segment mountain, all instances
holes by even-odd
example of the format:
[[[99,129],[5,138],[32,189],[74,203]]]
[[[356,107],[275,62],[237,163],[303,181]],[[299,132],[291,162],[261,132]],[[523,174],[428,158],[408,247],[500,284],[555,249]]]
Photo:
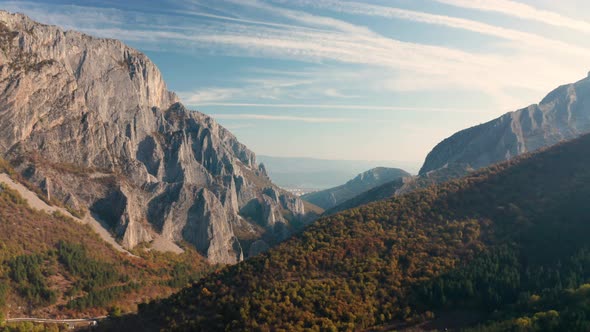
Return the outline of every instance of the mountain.
[[[354,208],[367,204],[389,198],[396,195],[402,195],[419,189],[424,188],[462,177],[467,173],[474,170],[470,168],[460,167],[455,165],[444,168],[421,175],[415,176],[409,176],[401,178],[382,184],[349,199],[325,211],[324,214],[327,215]]]
[[[362,173],[344,184],[333,188],[304,195],[300,198],[324,209],[330,209],[362,193],[386,183],[406,177],[412,176],[403,170],[395,168],[378,167]]]
[[[282,187],[292,189],[308,189],[321,190],[339,186],[360,173],[376,167],[399,167],[410,171],[416,174],[420,167],[417,163],[398,161],[374,161],[332,160],[309,158],[259,156],[258,160],[265,165],[267,171],[272,180]]]
[[[97,217],[127,250],[142,244],[158,243],[155,249],[162,247],[180,250],[176,244],[186,242],[193,246],[212,263],[233,264],[265,247],[287,237],[289,233],[314,217],[307,215],[302,201],[272,184],[263,168],[257,164],[255,154],[242,144],[229,132],[207,115],[184,108],[174,93],[168,91],[159,70],[145,55],[116,40],[95,38],[75,31],[63,31],[58,27],[39,24],[22,15],[0,12],[0,156],[7,160],[24,178],[53,199],[62,203],[70,210]]]
[[[458,329],[474,327],[474,331],[587,331],[590,324],[590,293],[586,284],[590,279],[590,246],[586,238],[590,229],[587,202],[590,192],[590,134],[575,140],[474,172],[465,177],[320,219],[305,231],[260,256],[210,275],[168,299],[140,306],[139,314],[104,323],[103,329],[152,331],[157,330],[347,330]]]
[[[553,145],[559,142],[571,139],[590,132],[590,76],[575,83],[561,86],[550,93],[539,103],[514,112],[508,113],[497,119],[459,132],[439,143],[428,155],[419,173],[420,175],[454,164],[470,167],[476,169],[509,159],[521,154],[538,150],[540,148]]]

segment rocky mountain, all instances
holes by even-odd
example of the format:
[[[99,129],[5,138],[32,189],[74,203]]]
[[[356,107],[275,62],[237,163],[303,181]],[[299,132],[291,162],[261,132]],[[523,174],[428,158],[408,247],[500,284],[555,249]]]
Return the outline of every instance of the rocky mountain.
[[[587,237],[590,228],[587,205],[590,192],[590,134],[581,138],[472,172],[468,176],[319,219],[304,231],[264,254],[206,277],[172,297],[141,306],[138,314],[103,323],[99,330],[110,331],[201,331],[208,330],[365,331],[587,331],[590,324],[590,247]]]
[[[133,248],[140,244],[159,243],[153,248],[174,246],[178,243],[189,243],[212,262],[228,264],[239,262],[245,257],[287,236],[293,228],[309,220],[302,201],[273,185],[264,169],[257,164],[255,154],[207,115],[184,108],[174,93],[168,91],[159,70],[145,55],[116,40],[95,38],[75,31],[64,31],[57,27],[42,25],[22,15],[0,11],[0,155],[31,183],[72,210],[89,213],[101,220],[125,248]],[[252,252],[249,245],[260,240]]]
[[[550,93],[539,103],[514,112],[508,113],[497,119],[459,132],[439,143],[428,155],[420,171],[421,175],[453,164],[476,169],[509,159],[521,154],[538,150],[543,147],[550,146],[562,141],[571,139],[583,134],[590,132],[590,76],[575,83],[561,86]]]
[[[386,183],[406,177],[410,177],[411,174],[397,168],[378,167],[362,173],[353,179],[342,185],[332,188],[304,195],[301,198],[324,209],[330,209],[369,190]]]

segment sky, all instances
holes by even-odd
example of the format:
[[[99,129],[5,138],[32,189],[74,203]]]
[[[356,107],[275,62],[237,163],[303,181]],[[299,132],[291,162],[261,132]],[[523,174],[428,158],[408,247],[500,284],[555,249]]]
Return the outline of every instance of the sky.
[[[590,2],[583,0],[374,0],[343,1],[327,0],[177,0],[142,1],[99,0],[77,1],[70,0],[0,1],[0,9],[27,14],[40,22],[78,30],[97,36],[119,39],[147,54],[161,70],[169,88],[177,93],[189,108],[212,115],[257,154],[353,160],[394,160],[420,163],[437,143],[459,130],[491,120],[504,113],[536,103],[557,86],[585,78],[590,68]]]

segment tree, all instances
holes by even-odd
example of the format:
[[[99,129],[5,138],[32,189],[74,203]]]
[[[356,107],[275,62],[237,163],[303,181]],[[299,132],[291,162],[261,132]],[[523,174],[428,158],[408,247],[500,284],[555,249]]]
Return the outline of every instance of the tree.
[[[122,311],[120,307],[116,306],[112,307],[111,307],[108,312],[108,316],[113,318],[117,318],[122,316]]]

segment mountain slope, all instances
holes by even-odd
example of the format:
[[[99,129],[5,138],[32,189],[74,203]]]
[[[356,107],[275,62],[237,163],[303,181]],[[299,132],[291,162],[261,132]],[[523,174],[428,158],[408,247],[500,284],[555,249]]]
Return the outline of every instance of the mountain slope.
[[[394,168],[378,167],[362,173],[345,184],[337,187],[304,195],[301,198],[324,209],[330,209],[366,191],[379,186],[385,183],[411,176],[410,174],[400,169]]]
[[[325,211],[325,216],[346,210],[359,207],[363,205],[382,200],[398,195],[405,194],[421,188],[424,188],[464,176],[467,171],[473,171],[469,168],[451,166],[427,173],[422,175],[414,176],[410,176],[388,182],[360,194]]]
[[[465,165],[476,169],[509,159],[522,153],[531,152],[543,147],[550,146],[562,141],[571,139],[583,134],[590,132],[590,76],[575,83],[561,86],[550,93],[539,103],[517,111],[506,114],[499,118],[484,124],[461,131],[439,143],[428,155],[420,171],[420,175],[454,164]]]
[[[212,269],[201,256],[193,250],[186,250],[182,255],[164,254],[142,251],[136,252],[139,256],[121,252],[103,240],[87,225],[82,225],[64,214],[63,209],[48,204],[3,172],[0,178],[0,317],[80,317],[106,314],[111,307],[117,306],[126,311],[136,311],[136,303],[159,297],[166,296]],[[175,271],[170,273],[162,273],[162,271]]]
[[[347,211],[321,219],[301,234],[287,241],[265,254],[207,277],[172,298],[140,307],[139,316],[132,316],[103,328],[155,330],[276,330],[362,330],[379,326],[385,331],[427,322],[431,328],[463,327],[486,321],[518,326],[526,318],[538,325],[530,325],[528,329],[582,331],[590,324],[588,307],[583,307],[590,295],[582,290],[574,302],[575,288],[590,280],[590,248],[586,235],[590,230],[587,201],[590,196],[590,135],[532,155],[528,155],[473,173],[467,177]]]
[[[188,242],[213,263],[236,263],[251,251],[247,246],[259,239],[259,247],[281,241],[297,226],[310,220],[301,201],[272,184],[265,173],[257,164],[255,155],[237,140],[232,134],[206,115],[186,109],[174,94],[168,91],[159,71],[146,56],[116,40],[102,39],[37,23],[24,16],[0,12],[0,155],[14,166],[19,173],[49,196],[64,203],[68,209],[94,214],[113,232],[124,247],[129,249],[143,243],[157,242],[159,247],[169,247],[181,242]]]

